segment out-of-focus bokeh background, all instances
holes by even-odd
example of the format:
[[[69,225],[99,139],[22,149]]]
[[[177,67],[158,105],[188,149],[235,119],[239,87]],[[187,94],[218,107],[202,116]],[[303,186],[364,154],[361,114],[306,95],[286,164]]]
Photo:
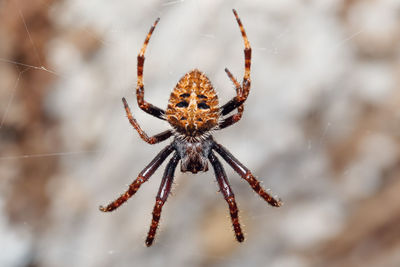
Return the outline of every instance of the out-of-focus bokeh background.
[[[400,0],[209,1],[191,0],[150,1],[4,0],[0,5],[0,266],[269,266],[273,267],[336,266],[400,266]],[[145,248],[144,242],[164,166],[121,208],[110,214],[101,213],[97,207],[118,197],[142,169],[166,144],[147,145],[129,125],[120,98],[126,96],[136,118],[150,135],[166,130],[169,125],[144,113],[137,107],[134,91],[136,80],[136,56],[151,25],[157,17],[162,17],[148,48],[144,72],[146,100],[160,107],[166,107],[170,91],[183,74],[194,68],[204,71],[212,81],[223,104],[234,95],[234,89],[224,71],[226,66],[241,80],[243,73],[243,42],[231,8],[236,8],[243,22],[253,49],[252,86],[243,118],[239,123],[215,134],[215,139],[228,148],[263,181],[263,186],[280,196],[285,204],[280,208],[271,208],[240,178],[225,164],[227,173],[236,196],[246,236],[245,243],[239,244],[235,241],[226,203],[219,192],[212,171],[198,175],[183,174],[177,169],[174,189],[163,211],[160,229],[153,247]]]

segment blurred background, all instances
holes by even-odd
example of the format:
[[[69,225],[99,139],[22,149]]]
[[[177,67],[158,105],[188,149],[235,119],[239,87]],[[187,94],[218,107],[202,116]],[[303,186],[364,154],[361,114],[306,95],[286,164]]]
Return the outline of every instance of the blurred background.
[[[292,267],[315,266],[400,266],[400,0],[211,1],[189,0],[152,1],[2,0],[0,6],[0,266],[283,266]],[[142,128],[152,135],[167,129],[167,124],[144,113],[138,108],[134,94],[136,81],[136,57],[151,25],[158,16],[161,20],[147,49],[144,75],[146,100],[165,109],[170,92],[180,78],[191,69],[200,68],[211,80],[223,104],[234,96],[234,88],[223,70],[227,66],[240,81],[244,71],[243,42],[231,8],[237,9],[253,49],[251,93],[246,103],[244,116],[240,122],[214,135],[216,140],[225,146],[239,159],[270,189],[284,201],[284,207],[272,208],[253,192],[249,185],[224,164],[238,203],[246,240],[239,245],[235,240],[226,203],[218,191],[213,172],[194,175],[177,172],[173,192],[163,210],[161,224],[152,248],[143,246],[165,163],[127,204],[110,214],[101,213],[98,208],[119,196],[143,168],[169,141],[151,146],[142,141],[129,124],[120,99],[125,96]]]

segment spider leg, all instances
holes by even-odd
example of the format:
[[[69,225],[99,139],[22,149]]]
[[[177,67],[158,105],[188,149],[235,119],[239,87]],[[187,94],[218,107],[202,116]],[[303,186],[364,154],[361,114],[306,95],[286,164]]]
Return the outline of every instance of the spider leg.
[[[216,179],[218,183],[220,189],[229,207],[232,223],[236,237],[238,242],[243,242],[244,238],[239,221],[238,213],[238,209],[236,203],[233,191],[230,187],[226,174],[220,162],[212,151],[209,156],[209,159],[214,168]]]
[[[241,119],[244,110],[244,106],[243,104],[237,107],[238,112],[222,120],[219,125],[219,129],[222,129],[227,127],[237,122]],[[226,68],[225,67],[225,71],[230,79],[234,83],[237,94],[242,94],[242,88],[239,83],[229,70]]]
[[[167,130],[159,134],[149,137],[141,128],[136,120],[133,116],[131,112],[127,102],[125,98],[122,98],[122,99],[127,116],[131,124],[139,134],[142,139],[146,142],[150,144],[154,144],[158,143],[167,139],[172,135],[172,131],[171,130]]]
[[[127,191],[118,198],[106,206],[99,206],[100,211],[107,212],[112,211],[116,209],[124,203],[133,195],[137,192],[141,185],[148,180],[162,163],[174,149],[172,145],[169,145],[161,151],[157,155],[139,174],[137,178],[131,183]]]
[[[152,215],[152,220],[148,234],[145,242],[148,247],[152,245],[158,227],[159,221],[161,216],[162,208],[166,201],[171,190],[171,187],[173,182],[175,169],[180,159],[179,155],[176,152],[169,162],[165,170],[159,189],[158,193],[156,197],[156,202],[153,211]]]
[[[245,48],[244,49],[245,67],[245,71],[241,87],[241,90],[237,90],[237,95],[227,103],[220,108],[222,115],[226,115],[235,109],[242,105],[247,98],[249,94],[251,83],[250,77],[251,57],[251,47],[242,23],[235,9],[232,9],[240,29],[244,43]],[[229,77],[235,84],[235,86],[240,83],[235,83],[233,77],[227,69],[225,70]],[[230,125],[224,126],[226,127]]]
[[[250,170],[237,160],[226,148],[219,144],[214,143],[213,149],[218,152],[231,167],[244,179],[249,183],[253,190],[272,206],[277,207],[281,206],[282,202],[278,199],[276,199],[269,194],[260,186],[260,182],[254,177]]]
[[[143,45],[137,58],[137,89],[136,87],[137,102],[140,108],[144,111],[160,119],[165,120],[165,111],[149,103],[144,100],[144,92],[143,75],[144,63],[145,59],[144,55],[151,36],[156,26],[159,21],[158,17],[152,26],[148,34],[147,35]]]

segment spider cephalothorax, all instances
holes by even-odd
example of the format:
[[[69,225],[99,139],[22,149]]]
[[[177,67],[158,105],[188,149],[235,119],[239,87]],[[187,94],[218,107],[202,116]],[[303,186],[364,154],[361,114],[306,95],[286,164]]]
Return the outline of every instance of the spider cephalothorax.
[[[196,173],[200,171],[204,171],[204,172],[208,170],[208,156],[210,153],[213,145],[213,141],[211,137],[209,137],[203,140],[187,142],[186,140],[180,138],[176,138],[173,143],[175,149],[180,157],[181,161],[181,172],[189,172]]]
[[[159,20],[156,20],[146,38],[138,57],[137,73],[138,77],[136,92],[138,105],[144,111],[160,119],[167,120],[172,128],[154,136],[150,137],[143,131],[132,115],[125,98],[122,99],[129,121],[139,134],[142,139],[150,144],[159,143],[174,135],[174,140],[166,147],[141,171],[136,179],[131,184],[125,193],[105,207],[101,206],[100,210],[106,212],[115,210],[137,192],[141,185],[148,180],[165,159],[173,152],[174,153],[166,167],[156,199],[150,229],[147,236],[146,245],[151,246],[153,242],[160,219],[162,208],[170,192],[174,177],[174,173],[177,165],[181,160],[181,171],[195,173],[208,170],[208,162],[212,164],[219,188],[229,207],[232,223],[237,241],[242,242],[244,238],[239,222],[238,210],[233,192],[221,163],[215,155],[214,151],[218,153],[240,176],[249,183],[253,190],[272,206],[278,207],[282,204],[279,199],[274,198],[261,187],[259,182],[248,169],[233,156],[226,148],[214,141],[211,135],[211,131],[222,129],[232,125],[240,120],[244,109],[243,104],[249,95],[250,87],[251,48],[242,24],[235,10],[233,10],[244,41],[245,70],[242,85],[235,79],[229,70],[225,69],[228,76],[235,86],[237,95],[220,108],[216,93],[210,81],[205,74],[196,69],[189,72],[183,76],[172,91],[166,112],[144,100],[143,69],[145,52],[150,38]],[[236,109],[238,111],[232,115],[226,116]]]

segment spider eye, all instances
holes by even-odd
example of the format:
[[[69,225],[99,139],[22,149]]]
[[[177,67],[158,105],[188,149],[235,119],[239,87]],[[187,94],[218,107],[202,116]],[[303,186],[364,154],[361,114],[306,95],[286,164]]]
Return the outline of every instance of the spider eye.
[[[208,97],[204,96],[206,95],[200,94],[196,96],[201,99],[205,99]]]
[[[181,117],[180,121],[181,120],[186,120],[188,118],[184,117]]]
[[[177,102],[176,107],[183,108],[189,107],[187,106],[189,105],[188,102],[184,101],[182,101],[178,103]]]
[[[186,93],[180,95],[181,98],[185,98],[190,96],[190,94]]]
[[[204,102],[200,102],[202,103],[198,103],[197,107],[200,109],[208,109],[211,107]]]

